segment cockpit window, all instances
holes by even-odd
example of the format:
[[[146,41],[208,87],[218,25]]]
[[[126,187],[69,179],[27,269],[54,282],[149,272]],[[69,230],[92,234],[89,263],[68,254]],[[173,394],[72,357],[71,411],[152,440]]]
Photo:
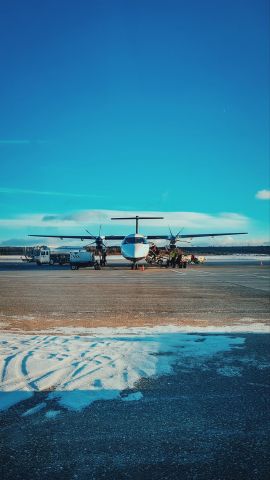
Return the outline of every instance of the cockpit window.
[[[147,244],[147,240],[145,238],[141,237],[136,237],[130,236],[132,237],[126,237],[123,243],[124,244]]]

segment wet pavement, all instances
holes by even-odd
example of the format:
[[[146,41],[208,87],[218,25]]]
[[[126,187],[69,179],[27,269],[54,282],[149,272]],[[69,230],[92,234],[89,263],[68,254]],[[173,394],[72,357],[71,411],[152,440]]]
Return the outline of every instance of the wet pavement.
[[[119,399],[97,401],[79,411],[70,410],[64,407],[55,399],[48,400],[48,392],[37,392],[30,398],[15,405],[1,413],[1,454],[2,478],[15,480],[46,479],[185,479],[225,480],[238,479],[252,479],[265,480],[269,478],[270,464],[269,452],[270,432],[270,334],[248,334],[238,333],[229,336],[234,346],[226,351],[222,348],[206,356],[198,355],[196,351],[183,355],[184,344],[175,342],[174,349],[155,353],[156,356],[171,358],[172,368],[171,373],[141,378],[130,391],[122,391]],[[198,338],[190,334],[185,342],[197,340],[198,352],[209,339],[209,335],[200,334]],[[224,344],[225,335],[215,335],[215,342]],[[140,396],[131,396],[129,401],[123,401],[125,395],[139,392]],[[41,405],[40,409],[32,410],[36,405]]]
[[[0,452],[1,478],[16,480],[71,480],[178,479],[221,480],[244,479],[268,480],[270,468],[269,452],[270,448],[270,333],[242,333],[258,331],[269,332],[269,265],[260,262],[216,263],[188,267],[185,271],[153,267],[143,271],[130,271],[126,263],[116,263],[98,272],[88,269],[71,272],[68,267],[39,267],[35,265],[0,261],[0,318],[2,358],[1,370],[3,391],[23,397],[7,402],[10,407],[0,412],[1,442]],[[185,334],[168,332],[155,346],[156,338],[140,338],[137,348],[132,337],[114,340],[112,331],[104,345],[92,338],[90,348],[86,337],[90,335],[89,327],[138,327],[147,325],[156,328],[170,324],[177,325],[193,333]],[[66,377],[57,378],[63,364]],[[2,408],[7,394],[2,392]],[[50,367],[55,360],[59,369]]]

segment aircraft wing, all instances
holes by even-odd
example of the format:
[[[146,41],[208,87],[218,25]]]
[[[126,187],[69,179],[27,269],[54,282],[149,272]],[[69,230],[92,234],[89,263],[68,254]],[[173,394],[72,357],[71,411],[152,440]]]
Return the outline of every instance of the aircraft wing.
[[[40,235],[34,235],[28,235],[28,236],[35,237],[45,237],[52,238],[67,239],[65,238],[72,239],[89,240],[94,240],[99,236],[87,235]],[[105,235],[100,237],[104,240],[123,240],[125,237],[126,236],[109,235],[110,236]]]
[[[234,235],[247,234],[247,232],[229,232],[227,233],[216,233],[196,234],[188,234],[182,235],[182,234],[177,236],[177,239],[186,238],[192,238],[190,239],[197,237],[214,237],[219,236]],[[151,240],[158,239],[170,240],[172,236],[168,235],[147,235],[147,238]]]
[[[123,235],[122,236],[116,235],[105,235],[105,240],[122,240],[126,237]]]
[[[247,234],[247,232],[230,232],[228,233],[216,233],[198,234],[190,235],[184,234],[186,235],[181,235],[178,237],[183,238],[187,238],[204,237],[214,237],[218,236],[235,235],[240,235]]]
[[[36,234],[34,235],[32,234],[27,236],[36,237],[56,238],[63,239],[70,239],[91,240],[95,240],[98,236],[88,235],[46,235]],[[227,233],[215,233],[197,234],[193,234],[177,235],[177,239],[185,238],[206,237],[212,237],[230,235],[234,235],[247,234],[247,232],[229,232]],[[146,238],[150,240],[158,240],[156,239],[170,240],[172,236],[168,235],[147,235]],[[101,237],[104,240],[122,240],[126,237],[122,235],[106,235]]]

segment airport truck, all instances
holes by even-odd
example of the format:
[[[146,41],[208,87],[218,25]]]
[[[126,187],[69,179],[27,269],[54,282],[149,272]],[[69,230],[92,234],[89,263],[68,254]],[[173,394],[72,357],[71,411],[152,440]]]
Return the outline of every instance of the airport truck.
[[[94,253],[88,251],[82,248],[62,247],[56,248],[54,249],[47,246],[36,246],[31,253],[21,259],[24,261],[37,263],[39,265],[59,265],[70,264],[72,270],[76,270],[83,267],[93,267],[97,270],[100,270],[100,265],[95,259]]]
[[[88,251],[81,249],[82,250],[75,251],[71,251],[70,254],[70,265],[72,270],[78,270],[79,268],[93,266],[95,270],[100,270],[100,265],[95,259],[95,258],[94,254]]]
[[[38,265],[47,264],[53,265],[57,264],[62,265],[70,263],[70,251],[66,249],[57,248],[53,249],[46,246],[39,246],[34,248],[32,255],[28,261],[32,261],[38,264]]]

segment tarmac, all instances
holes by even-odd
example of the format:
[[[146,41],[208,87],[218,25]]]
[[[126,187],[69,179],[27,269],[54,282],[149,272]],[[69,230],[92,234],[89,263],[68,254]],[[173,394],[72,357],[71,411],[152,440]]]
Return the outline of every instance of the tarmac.
[[[99,271],[87,268],[73,271],[67,266],[38,266],[34,264],[26,264],[15,259],[9,260],[1,258],[0,263],[0,312],[1,330],[6,331],[19,331],[32,332],[45,329],[49,331],[58,327],[103,327],[155,325],[166,325],[170,324],[195,327],[221,326],[256,323],[269,323],[270,266],[265,261],[261,266],[261,261],[245,262],[231,262],[218,261],[201,265],[192,265],[185,269],[162,268],[145,266],[145,270],[132,271],[126,261],[110,260],[109,266]]]
[[[27,392],[23,391],[24,399],[0,412],[1,433],[0,446],[1,478],[16,480],[159,480],[230,480],[235,479],[268,480],[270,468],[270,382],[269,263],[257,261],[218,261],[189,267],[185,270],[152,267],[132,272],[125,262],[113,261],[110,266],[98,271],[83,269],[75,272],[66,267],[49,267],[21,263],[14,259],[0,259],[0,350],[8,352],[4,359],[2,395],[9,394],[4,375],[12,379],[28,382]],[[35,388],[32,377],[28,378],[31,364],[32,374],[46,367],[45,354],[64,366],[69,350],[66,345],[92,342],[88,354],[104,342],[101,333],[90,339],[88,329],[97,327],[142,328],[148,326],[165,330],[169,324],[185,329],[189,333],[167,333],[162,347],[160,334],[123,334],[120,339],[117,329],[110,329],[102,350],[88,359],[82,350],[76,351],[69,378],[83,378],[87,368],[93,376],[92,361],[101,380],[103,370],[109,366],[107,381],[122,370],[126,379],[129,366],[127,358],[133,358],[128,342],[132,344],[138,355],[134,363],[141,377],[125,390],[103,392],[105,396],[83,408],[70,408],[62,401],[66,392],[56,386],[44,390]],[[153,375],[138,369],[146,365],[162,365]],[[83,398],[90,392],[75,389],[71,393]],[[102,382],[91,385],[95,393],[102,392]],[[46,383],[48,377],[44,370],[38,381]],[[119,360],[120,342],[127,351]],[[111,348],[116,345],[111,358],[106,342]],[[41,359],[35,364],[35,355]]]

